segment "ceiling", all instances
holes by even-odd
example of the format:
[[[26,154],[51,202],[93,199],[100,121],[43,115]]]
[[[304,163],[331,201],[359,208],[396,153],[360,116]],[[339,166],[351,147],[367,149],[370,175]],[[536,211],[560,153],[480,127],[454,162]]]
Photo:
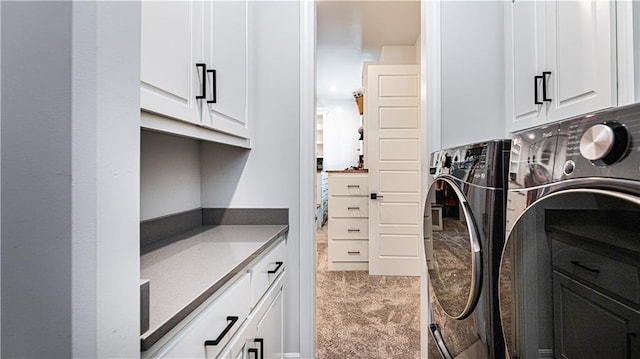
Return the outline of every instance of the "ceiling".
[[[420,33],[420,1],[361,1],[317,0],[317,89],[318,105],[322,107],[325,100],[344,100],[353,98],[352,91],[361,87],[363,61],[378,61],[382,45],[414,45]]]

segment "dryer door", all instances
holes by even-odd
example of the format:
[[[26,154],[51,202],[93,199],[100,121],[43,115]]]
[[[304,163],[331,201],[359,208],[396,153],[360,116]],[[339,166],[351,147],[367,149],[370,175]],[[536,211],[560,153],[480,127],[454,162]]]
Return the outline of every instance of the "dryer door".
[[[428,194],[425,210],[432,214],[432,221],[425,224],[425,250],[426,256],[429,260],[428,267],[429,279],[433,296],[446,314],[455,319],[464,319],[472,312],[478,300],[481,283],[481,255],[478,231],[469,206],[466,199],[454,180],[447,177],[438,177],[432,185]]]
[[[640,358],[640,198],[634,195],[604,189],[569,189],[555,192],[533,202],[517,220],[507,239],[502,257],[499,279],[500,314],[508,352],[511,358]]]

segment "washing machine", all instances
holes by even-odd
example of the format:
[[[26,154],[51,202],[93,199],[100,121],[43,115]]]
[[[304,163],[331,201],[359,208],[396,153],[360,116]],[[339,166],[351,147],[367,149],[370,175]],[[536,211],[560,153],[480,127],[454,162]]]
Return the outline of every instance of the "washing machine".
[[[510,140],[494,140],[434,152],[430,158],[431,173],[434,177],[425,205],[425,235],[425,257],[427,261],[431,318],[430,323],[429,354],[450,358],[504,358],[504,345],[498,309],[498,271],[505,235],[505,214],[506,190],[510,144]]]
[[[640,104],[597,113],[518,133],[512,139],[512,166],[509,173],[507,235],[499,273],[499,292],[500,314],[508,357],[516,359],[535,358],[640,358]]]

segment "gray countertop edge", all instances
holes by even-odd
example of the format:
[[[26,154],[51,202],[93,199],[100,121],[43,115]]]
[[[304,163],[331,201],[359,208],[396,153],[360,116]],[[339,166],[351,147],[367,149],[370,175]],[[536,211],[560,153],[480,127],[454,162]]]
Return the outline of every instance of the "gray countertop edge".
[[[176,326],[191,313],[208,299],[215,295],[218,291],[233,279],[253,262],[258,257],[263,253],[282,240],[284,240],[283,234],[287,233],[289,229],[289,225],[283,225],[282,229],[274,235],[264,244],[217,281],[195,298],[183,308],[156,329],[145,333],[140,337],[141,345],[141,352],[148,350],[159,340]]]

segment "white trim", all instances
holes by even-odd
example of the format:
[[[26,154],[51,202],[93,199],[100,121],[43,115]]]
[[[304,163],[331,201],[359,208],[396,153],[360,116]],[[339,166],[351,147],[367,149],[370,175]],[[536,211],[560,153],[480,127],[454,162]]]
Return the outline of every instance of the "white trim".
[[[300,235],[299,239],[300,257],[300,299],[299,332],[300,354],[286,353],[284,357],[289,358],[314,358],[316,349],[315,324],[316,266],[315,215],[314,185],[316,177],[315,152],[315,118],[316,114],[315,63],[316,5],[314,0],[300,0]]]
[[[613,41],[617,41],[617,84],[618,106],[624,106],[635,102],[635,96],[634,55],[633,2],[619,1],[615,3],[616,11],[615,19],[617,36]]]
[[[427,157],[423,160],[428,161],[430,153],[436,150],[440,149],[441,143],[441,5],[440,1],[427,1],[423,3],[425,8],[423,17],[426,23],[424,27],[425,37],[425,52],[430,55],[426,57],[425,71],[426,85],[426,120],[427,136],[425,139],[427,143]]]

